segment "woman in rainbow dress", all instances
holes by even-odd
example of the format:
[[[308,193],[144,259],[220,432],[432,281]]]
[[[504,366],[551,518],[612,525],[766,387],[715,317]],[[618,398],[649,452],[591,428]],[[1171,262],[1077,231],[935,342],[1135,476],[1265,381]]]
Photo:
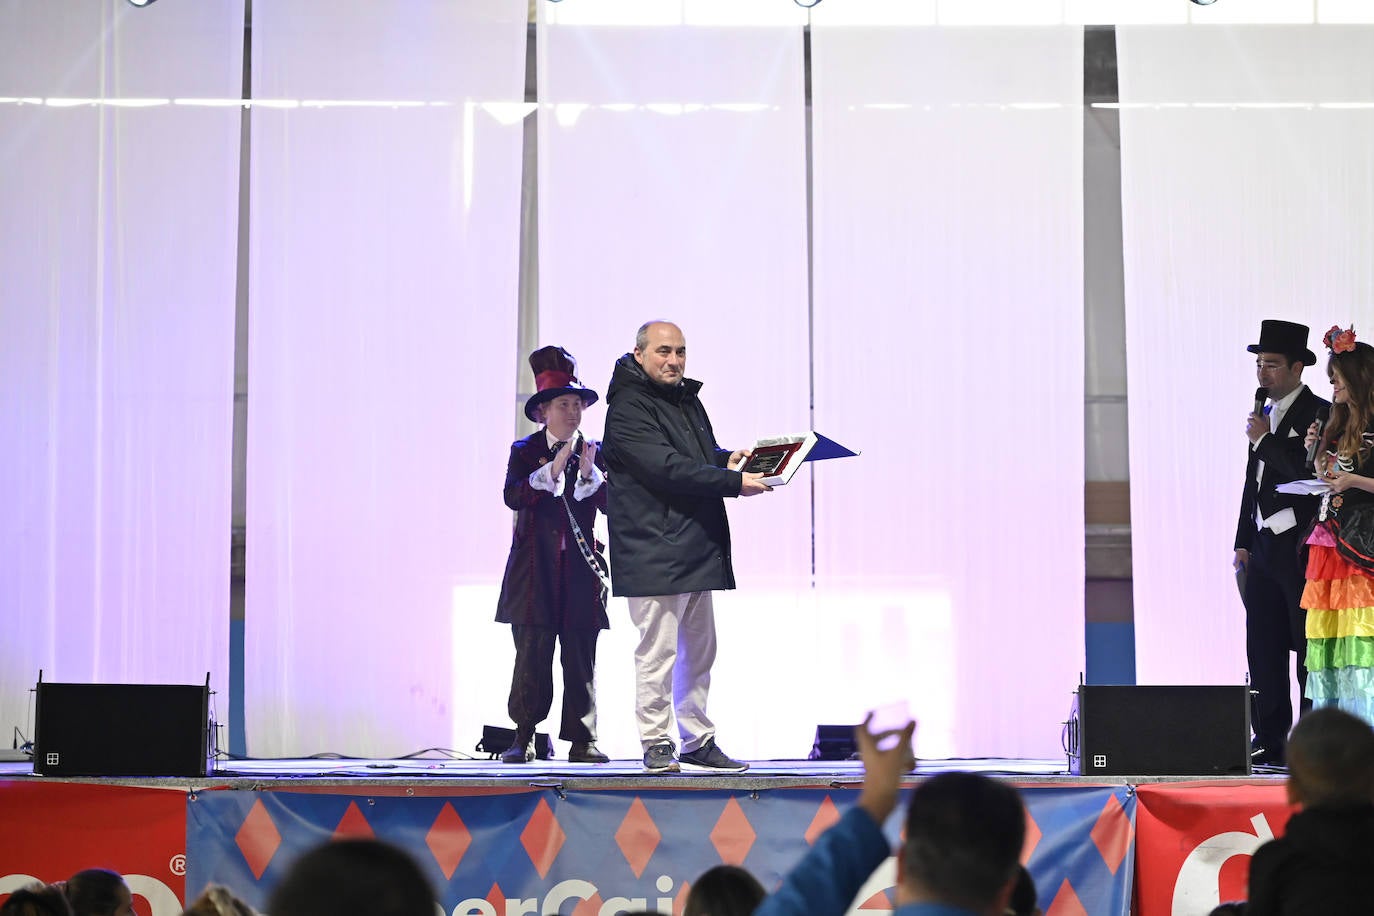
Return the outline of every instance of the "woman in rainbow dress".
[[[1306,610],[1307,668],[1306,694],[1316,707],[1337,706],[1374,724],[1374,347],[1355,340],[1354,330],[1334,327],[1323,338],[1331,353],[1326,371],[1333,387],[1332,409],[1325,430],[1320,435],[1315,422],[1308,432],[1308,445],[1320,441],[1314,470],[1330,487],[1323,496],[1316,526],[1308,540],[1307,580],[1301,603]]]

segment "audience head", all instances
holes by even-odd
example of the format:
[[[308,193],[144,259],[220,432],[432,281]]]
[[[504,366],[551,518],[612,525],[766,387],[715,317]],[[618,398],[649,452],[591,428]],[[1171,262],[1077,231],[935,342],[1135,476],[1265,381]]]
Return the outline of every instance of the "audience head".
[[[684,916],[750,916],[766,895],[764,888],[750,872],[743,868],[731,865],[719,865],[705,871],[690,888],[684,908]]]
[[[911,796],[905,823],[905,837],[899,859],[901,902],[916,901],[943,902],[980,913],[1001,914],[1006,908],[1015,883],[1025,831],[1025,812],[1017,790],[1001,782],[973,773],[953,772],[938,775],[917,785]]]
[[[1019,864],[1016,880],[1009,903],[1005,911],[1008,916],[1041,916],[1042,912],[1038,905],[1037,891],[1033,880],[1028,870],[1023,866]]]
[[[371,839],[351,839],[327,843],[308,852],[295,862],[271,896],[266,910],[274,916],[434,916],[436,899],[427,879],[410,856],[396,847]]]
[[[1247,905],[1245,901],[1231,901],[1221,903],[1210,911],[1209,916],[1245,916]]]
[[[216,883],[207,886],[198,898],[186,907],[181,916],[257,916],[256,912],[225,887]]]
[[[0,916],[72,916],[72,910],[64,895],[62,888],[58,886],[36,883],[11,892],[0,909]]]
[[[64,892],[74,916],[133,916],[132,893],[120,874],[111,870],[95,868],[78,872],[65,881]]]
[[[1289,771],[1288,793],[1290,801],[1307,806],[1342,806],[1374,803],[1374,730],[1360,718],[1332,706],[1311,711],[1301,718],[1291,733],[1287,748]]]

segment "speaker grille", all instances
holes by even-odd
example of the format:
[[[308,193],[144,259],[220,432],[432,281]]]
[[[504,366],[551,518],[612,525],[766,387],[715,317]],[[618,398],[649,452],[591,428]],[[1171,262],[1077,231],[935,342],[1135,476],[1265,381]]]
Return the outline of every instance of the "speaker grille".
[[[37,690],[34,767],[37,774],[60,776],[208,776],[208,689],[203,685],[131,685],[40,683]]]
[[[1070,771],[1075,775],[1241,776],[1251,774],[1249,689],[1244,686],[1125,686],[1085,685],[1078,687],[1070,735],[1076,733],[1076,747],[1070,746]]]

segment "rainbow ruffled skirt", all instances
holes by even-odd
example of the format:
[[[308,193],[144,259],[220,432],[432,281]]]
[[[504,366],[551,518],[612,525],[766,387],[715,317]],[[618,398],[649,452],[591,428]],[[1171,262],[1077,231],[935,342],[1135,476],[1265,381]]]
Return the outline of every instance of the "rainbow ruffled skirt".
[[[1308,542],[1307,580],[1300,604],[1306,609],[1307,669],[1306,693],[1316,707],[1337,706],[1374,724],[1374,577],[1346,559],[1337,551],[1334,539],[1326,524],[1316,526]]]

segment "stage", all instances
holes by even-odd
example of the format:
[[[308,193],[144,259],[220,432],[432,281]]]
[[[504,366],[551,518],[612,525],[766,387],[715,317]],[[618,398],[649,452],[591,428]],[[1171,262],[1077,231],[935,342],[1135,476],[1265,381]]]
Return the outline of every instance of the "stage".
[[[226,884],[259,909],[294,857],[317,843],[348,836],[374,836],[407,848],[426,869],[447,914],[579,913],[606,916],[640,907],[678,913],[695,876],[721,861],[743,865],[772,887],[857,797],[863,773],[858,761],[757,760],[741,775],[697,770],[668,775],[646,775],[638,759],[591,765],[544,759],[521,765],[437,755],[402,759],[219,760],[207,777],[67,778],[39,776],[24,762],[0,762],[0,894],[35,878],[51,881],[96,864],[127,875],[141,916],[172,916],[208,882]],[[1250,852],[1282,829],[1288,815],[1281,770],[1228,779],[1173,776],[1090,778],[1070,776],[1064,760],[989,759],[921,761],[906,783],[952,769],[979,771],[1017,785],[1027,803],[1028,833],[1024,855],[1047,914],[1203,914],[1217,901],[1243,896]],[[891,909],[896,865],[889,858],[855,901],[854,911]],[[884,826],[895,847],[900,840],[900,815]]]
[[[187,789],[222,788],[253,788],[266,783],[289,783],[295,785],[375,785],[400,782],[408,785],[473,786],[491,787],[532,782],[556,782],[600,788],[618,788],[643,785],[684,788],[778,788],[835,784],[856,785],[862,781],[862,764],[857,761],[772,760],[751,762],[748,771],[736,774],[688,768],[677,774],[648,774],[638,759],[613,760],[605,764],[572,763],[564,759],[536,760],[527,764],[506,764],[479,756],[442,755],[393,759],[305,758],[280,760],[222,759],[213,762],[213,773],[204,777],[100,777],[99,783],[166,787],[170,782]],[[1069,775],[1064,760],[991,759],[920,761],[911,779],[951,770],[967,770],[1024,780],[1079,780]],[[0,779],[35,777],[30,762],[0,762]],[[73,776],[69,781],[91,781]]]
[[[858,760],[822,761],[794,759],[749,762],[749,769],[739,774],[686,767],[679,773],[649,774],[638,759],[613,760],[604,764],[573,763],[563,759],[536,760],[526,764],[507,764],[480,756],[443,753],[433,756],[381,759],[326,757],[266,760],[224,758],[214,761],[208,776],[106,777],[46,777],[34,774],[31,762],[0,760],[0,779],[33,778],[46,781],[83,782],[196,790],[222,788],[229,789],[388,785],[488,788],[529,784],[548,786],[556,784],[580,788],[699,788],[764,789],[827,786],[856,789],[862,782],[863,766]],[[919,760],[907,782],[952,770],[977,772],[1027,785],[1128,785],[1179,783],[1218,785],[1283,783],[1287,771],[1280,767],[1256,767],[1252,775],[1231,777],[1131,775],[1086,778],[1070,774],[1067,761],[1045,759],[981,758],[965,759]]]

